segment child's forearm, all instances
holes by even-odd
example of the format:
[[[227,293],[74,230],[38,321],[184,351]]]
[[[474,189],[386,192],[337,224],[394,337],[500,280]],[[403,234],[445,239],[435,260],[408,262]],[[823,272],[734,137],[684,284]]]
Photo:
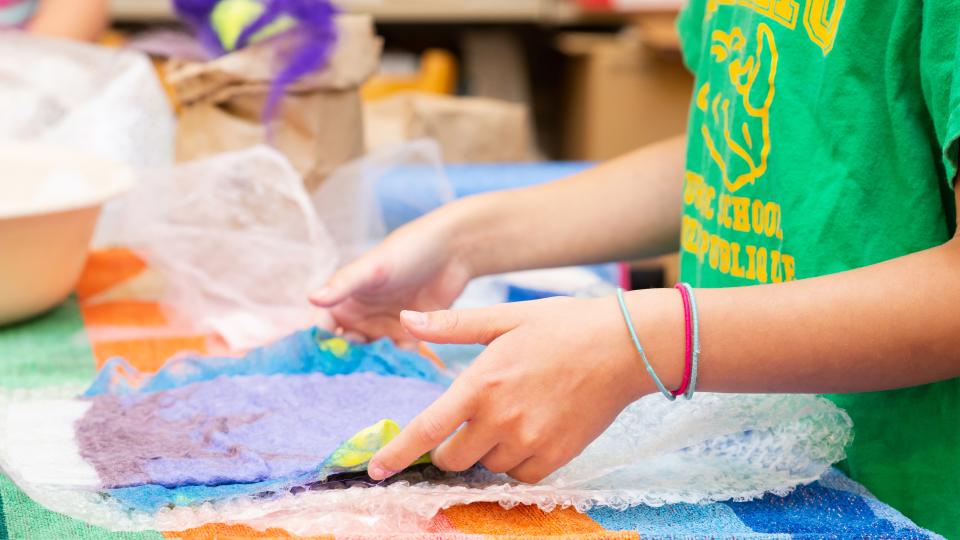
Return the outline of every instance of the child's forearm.
[[[945,245],[864,268],[795,282],[730,289],[697,289],[702,350],[698,388],[705,391],[736,392],[789,392],[838,393],[871,391],[917,385],[960,376],[960,241],[954,239]],[[671,385],[679,385],[682,362],[682,343],[657,336],[662,325],[682,325],[672,304],[680,302],[676,292],[668,290],[630,293],[628,302],[644,336],[651,360]]]
[[[478,275],[525,269],[621,260],[664,253],[676,249],[679,234],[685,139],[678,137],[636,151],[564,180],[534,187],[484,195],[460,201],[449,210],[458,216],[450,220],[456,245]]]
[[[92,41],[98,38],[107,26],[108,18],[108,6],[107,0],[42,0],[39,4],[37,11],[26,27],[30,32],[51,37],[63,38],[87,41]]]

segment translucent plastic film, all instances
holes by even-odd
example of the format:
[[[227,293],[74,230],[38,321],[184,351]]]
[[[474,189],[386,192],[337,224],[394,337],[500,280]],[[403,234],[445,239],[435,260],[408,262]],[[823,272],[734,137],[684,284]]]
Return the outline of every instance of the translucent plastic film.
[[[346,259],[352,259],[372,247],[391,230],[453,200],[455,194],[445,173],[440,149],[436,142],[428,139],[421,139],[385,147],[372,152],[365,157],[340,167],[311,194],[311,198],[320,216]]]
[[[409,390],[427,401],[448,382],[448,375],[429,361],[384,342],[356,346],[317,330],[300,332],[239,358],[176,357],[156,375],[141,374],[118,359],[108,363],[82,398],[77,388],[8,395],[0,407],[0,465],[30,496],[52,509],[115,530],[181,530],[213,522],[246,524],[259,529],[279,527],[295,534],[421,532],[440,508],[485,500],[507,506],[531,503],[545,510],[568,506],[583,510],[599,504],[619,508],[638,504],[701,503],[787,492],[796,485],[816,480],[833,463],[841,459],[850,435],[850,419],[828,401],[813,396],[698,394],[691,402],[668,402],[654,395],[632,404],[580,456],[537,485],[521,484],[477,467],[463,474],[445,474],[426,464],[415,466],[385,483],[374,484],[360,474],[366,462],[416,411],[390,404],[368,384],[380,376],[400,395]],[[190,460],[173,462],[178,457],[160,437],[136,468],[113,466],[94,442],[124,434],[84,436],[83,426],[96,425],[97,410],[107,399],[110,411],[156,408],[155,422],[168,422],[173,431],[204,429]],[[301,385],[325,385],[327,376],[339,389],[300,408],[295,400]],[[287,429],[279,439],[248,433],[274,433],[289,421],[303,429]],[[342,429],[341,443],[322,448],[325,435]],[[400,424],[394,427],[381,421],[348,435],[381,415]],[[306,458],[298,443],[309,439],[315,456]],[[136,432],[155,437],[159,431],[135,427]],[[335,419],[366,419],[351,427]],[[107,432],[127,429],[111,419]]]

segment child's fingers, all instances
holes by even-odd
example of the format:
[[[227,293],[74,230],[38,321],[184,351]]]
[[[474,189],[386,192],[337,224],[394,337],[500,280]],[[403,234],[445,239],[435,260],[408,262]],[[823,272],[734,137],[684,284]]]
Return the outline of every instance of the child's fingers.
[[[365,310],[363,306],[358,306],[347,302],[333,308],[333,314],[344,338],[356,342],[369,342],[379,338],[386,337],[394,340],[395,344],[404,348],[412,348],[418,341],[404,330],[395,314],[383,313],[371,313]]]
[[[456,310],[444,310],[431,312],[401,311],[401,320],[406,330],[416,338],[433,343],[488,344],[500,336],[516,327],[519,323],[516,316],[517,312],[508,306],[495,306],[487,308]]]
[[[501,442],[482,458],[479,462],[488,470],[495,473],[505,473],[516,468],[528,458],[532,455],[529,450],[520,450],[516,446],[508,443]]]
[[[464,385],[455,382],[445,393],[406,426],[400,434],[377,453],[371,460],[368,466],[368,475],[375,480],[383,480],[403,470],[425,454],[437,447],[471,416],[474,401],[473,393],[468,391]]]
[[[311,318],[311,323],[315,326],[322,328],[331,332],[335,331],[337,327],[337,323],[334,317],[329,310],[323,309],[318,309],[313,314]]]
[[[387,278],[387,273],[383,265],[371,256],[359,259],[345,266],[336,272],[328,281],[326,285],[309,296],[310,302],[320,307],[331,307],[341,302],[356,292],[372,289],[383,284]]]
[[[534,455],[527,459],[507,473],[510,477],[525,483],[537,483],[564,464],[563,463],[555,464],[540,456]]]
[[[431,459],[434,465],[443,471],[460,472],[465,471],[475,464],[497,444],[498,434],[496,428],[482,422],[470,421],[451,437],[439,445],[431,454]]]

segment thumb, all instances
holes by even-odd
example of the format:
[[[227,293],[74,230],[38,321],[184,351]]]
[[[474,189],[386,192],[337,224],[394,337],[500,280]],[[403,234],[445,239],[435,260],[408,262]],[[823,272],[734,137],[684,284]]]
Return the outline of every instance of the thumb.
[[[433,343],[488,344],[503,334],[513,329],[519,324],[514,311],[507,306],[494,306],[487,308],[436,311],[427,313],[407,310],[401,312],[401,321],[405,329],[416,338]]]
[[[388,273],[384,265],[377,260],[369,256],[352,262],[335,272],[323,287],[309,295],[310,302],[319,307],[331,307],[341,302],[356,292],[367,290],[383,285],[387,281]]]

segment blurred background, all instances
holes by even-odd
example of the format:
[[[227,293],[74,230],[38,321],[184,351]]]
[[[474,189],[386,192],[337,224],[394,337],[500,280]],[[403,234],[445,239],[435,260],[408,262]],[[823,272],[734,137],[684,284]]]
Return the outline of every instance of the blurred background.
[[[684,131],[693,81],[684,66],[674,22],[685,0],[332,0],[224,0],[8,0],[0,8],[0,143],[33,145],[31,152],[9,147],[7,162],[21,161],[22,178],[7,175],[0,204],[7,203],[8,248],[33,250],[6,261],[23,260],[0,293],[8,309],[1,322],[39,313],[67,297],[81,274],[92,234],[94,247],[130,247],[167,276],[165,303],[189,313],[217,313],[222,324],[214,330],[243,344],[265,341],[232,316],[263,304],[263,320],[277,323],[276,336],[308,314],[302,295],[323,283],[333,269],[378,243],[390,230],[457,197],[551,181]],[[641,289],[675,282],[677,256],[590,269],[566,276],[568,287],[544,289],[551,294],[590,290],[597,280]],[[65,247],[55,250],[43,230],[27,223],[32,216],[46,216]],[[80,226],[52,224],[68,209],[87,209]],[[129,174],[103,174],[106,163],[88,163],[84,155],[127,168]],[[43,286],[34,267],[56,269]],[[195,307],[196,298],[210,299],[208,310]],[[524,280],[517,290],[540,290]],[[235,298],[257,297],[239,308]],[[30,295],[19,283],[35,284]]]
[[[681,61],[673,21],[684,0],[341,0],[335,3],[345,12],[372,14],[377,32],[385,41],[379,72],[362,86],[362,96],[367,106],[366,140],[369,148],[405,137],[429,136],[440,140],[446,163],[539,160],[603,160],[650,142],[683,131],[692,82]],[[135,35],[148,30],[178,27],[170,0],[111,0],[112,37]],[[422,99],[409,97],[388,102],[402,92],[411,90],[437,96],[468,96],[492,101]],[[453,115],[481,118],[467,132],[439,119]],[[496,134],[505,130],[515,134],[507,140]]]

